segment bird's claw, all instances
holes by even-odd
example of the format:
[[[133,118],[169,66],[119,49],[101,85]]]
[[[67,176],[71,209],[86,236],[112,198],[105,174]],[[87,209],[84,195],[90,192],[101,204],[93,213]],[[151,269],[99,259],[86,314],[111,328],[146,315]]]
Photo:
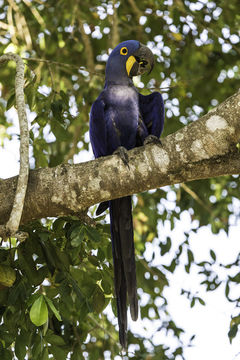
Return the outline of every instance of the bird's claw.
[[[113,154],[118,155],[126,166],[128,166],[129,169],[129,159],[127,151],[125,147],[121,146],[119,147],[115,150]]]
[[[154,135],[150,135],[146,137],[144,141],[144,145],[151,144],[162,145],[162,144],[161,140],[156,136]]]

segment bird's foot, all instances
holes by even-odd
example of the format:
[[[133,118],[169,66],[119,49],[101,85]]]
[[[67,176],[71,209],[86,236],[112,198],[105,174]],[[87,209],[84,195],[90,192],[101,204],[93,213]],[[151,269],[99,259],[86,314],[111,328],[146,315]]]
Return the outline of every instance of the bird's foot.
[[[154,135],[150,135],[146,137],[144,141],[144,145],[151,144],[162,145],[162,144],[161,140],[156,136]]]
[[[128,166],[129,169],[129,160],[128,153],[125,147],[121,146],[119,147],[115,150],[113,154],[116,155],[118,155],[126,166]]]

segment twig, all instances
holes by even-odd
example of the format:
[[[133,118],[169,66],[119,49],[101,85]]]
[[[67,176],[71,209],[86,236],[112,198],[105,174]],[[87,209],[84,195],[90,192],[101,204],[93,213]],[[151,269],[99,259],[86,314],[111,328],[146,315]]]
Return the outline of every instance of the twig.
[[[44,20],[40,14],[39,13],[37,9],[32,4],[29,0],[23,0],[23,1],[25,4],[29,9],[32,13],[35,18],[39,24],[39,25],[44,26],[45,26],[45,24]]]
[[[22,58],[22,59],[27,61],[42,62],[47,64],[51,64],[64,67],[77,69],[80,70],[88,72],[88,73],[96,75],[101,77],[105,77],[105,75],[95,71],[91,71],[86,68],[87,67],[81,66],[65,63],[59,62],[45,59],[35,58]]]
[[[13,205],[10,216],[8,222],[4,225],[0,227],[0,233],[3,238],[13,235],[17,232],[20,222],[22,214],[27,186],[28,182],[29,166],[29,137],[28,124],[25,106],[24,95],[24,63],[19,55],[9,53],[1,56],[0,59],[0,63],[11,60],[15,61],[16,65],[15,89],[16,99],[16,103],[18,116],[20,129],[20,169],[15,197]]]
[[[86,67],[74,65],[66,63],[59,62],[45,59],[35,58],[21,58],[24,60],[28,61],[41,62],[45,63],[50,64],[61,66],[72,68],[80,69],[88,71],[84,68]]]
[[[73,326],[73,328],[74,334],[77,340],[77,344],[78,344],[80,350],[81,350],[81,346],[82,344],[80,338],[80,337],[75,326]]]
[[[81,34],[82,40],[84,44],[85,48],[85,54],[87,54],[86,59],[89,66],[90,72],[93,72],[95,67],[94,60],[94,56],[93,51],[89,37],[85,32],[83,24],[82,15],[79,9],[78,10],[78,16],[79,30]]]
[[[132,8],[133,12],[134,12],[137,19],[139,22],[139,20],[142,15],[142,13],[137,6],[134,0],[128,0],[129,3]]]
[[[13,10],[11,6],[9,6],[7,12],[7,20],[9,25],[8,26],[8,30],[11,36],[11,42],[16,45],[17,44],[18,44],[14,27],[13,14]]]
[[[32,41],[31,36],[26,20],[24,16],[21,12],[16,2],[17,1],[9,0],[8,0],[9,4],[9,8],[11,8],[15,11],[16,15],[15,22],[15,26],[13,22],[13,27],[15,27],[16,25],[17,30],[17,32],[20,32],[23,39],[25,39],[27,47],[30,48],[32,47]],[[14,29],[14,37],[16,32]]]
[[[168,91],[170,89],[176,88],[182,86],[180,87],[185,87],[192,82],[196,82],[204,79],[204,77],[202,75],[201,77],[190,79],[183,79],[179,81],[179,82],[174,85],[170,85],[166,87],[155,88],[151,87],[148,89],[151,91],[159,91],[157,92]]]
[[[48,61],[47,65],[49,72],[51,80],[52,93],[53,92],[54,94],[55,90],[54,79],[50,63]]]
[[[63,67],[74,68],[76,69],[85,71],[91,74],[99,76],[103,78],[105,78],[105,76],[104,74],[99,72],[93,71],[88,70],[86,67],[82,66],[74,65],[72,64],[59,62],[45,59],[35,58],[21,58],[26,61],[41,62],[52,65],[62,66]],[[153,91],[167,91],[172,88],[174,88],[187,84],[191,82],[196,81],[203,79],[203,77],[198,77],[197,79],[193,79],[181,80],[178,84],[165,87],[155,88],[151,88],[148,90]]]
[[[137,21],[137,25],[138,39],[143,41],[144,34],[143,32],[143,28],[140,24],[139,22],[141,17],[143,14],[139,9],[134,0],[128,0],[129,4],[132,8],[132,10],[135,16]]]
[[[9,28],[9,25],[1,21],[0,22],[0,28],[6,30],[10,29]]]
[[[114,48],[120,41],[118,27],[118,17],[116,4],[116,0],[113,0],[113,7],[112,24],[112,36],[111,47]]]
[[[204,203],[195,192],[188,187],[185,183],[180,183],[181,188],[185,190],[193,199],[197,202],[206,210],[210,213],[211,213],[211,208]]]

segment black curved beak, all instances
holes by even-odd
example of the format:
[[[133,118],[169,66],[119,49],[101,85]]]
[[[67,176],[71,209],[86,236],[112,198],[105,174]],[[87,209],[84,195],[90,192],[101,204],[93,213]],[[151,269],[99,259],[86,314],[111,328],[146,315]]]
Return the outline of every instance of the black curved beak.
[[[133,55],[136,61],[130,72],[130,77],[134,76],[141,75],[146,72],[150,74],[154,66],[154,56],[151,50],[146,46],[140,43],[140,47],[139,48]]]

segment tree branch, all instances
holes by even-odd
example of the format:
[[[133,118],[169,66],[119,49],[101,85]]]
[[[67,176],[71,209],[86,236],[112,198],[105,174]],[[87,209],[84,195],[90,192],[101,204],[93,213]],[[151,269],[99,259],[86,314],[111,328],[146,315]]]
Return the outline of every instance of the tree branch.
[[[70,69],[74,69],[86,71],[93,75],[99,76],[100,77],[105,78],[105,75],[99,71],[91,71],[87,68],[85,66],[81,66],[65,63],[49,60],[45,59],[35,58],[21,58],[29,62],[33,62],[46,63],[46,64],[59,66],[63,68],[65,67]],[[79,74],[81,74],[80,72]]]
[[[78,15],[77,19],[79,26],[79,30],[81,34],[82,40],[84,44],[85,50],[86,55],[87,53],[87,57],[86,60],[91,73],[92,72],[93,72],[95,68],[94,60],[94,56],[92,47],[91,42],[89,36],[85,33],[84,26],[84,22],[82,18],[82,14],[78,8]]]
[[[209,213],[211,213],[211,208],[210,206],[205,204],[198,195],[185,184],[183,183],[180,184],[180,185],[182,189],[186,192],[197,202]]]
[[[236,146],[240,138],[240,93],[236,93],[200,119],[161,140],[163,146],[152,144],[129,151],[129,168],[123,164],[119,156],[114,155],[75,165],[63,164],[53,168],[38,169],[30,172],[28,187],[23,213],[22,224],[37,218],[63,215],[76,214],[92,205],[100,202],[168,185],[212,177],[240,173],[240,154]],[[0,181],[0,196],[2,200],[0,207],[0,221],[6,221],[11,209],[17,177]]]
[[[135,0],[128,0],[128,2],[130,6],[132,9],[133,13],[135,16],[137,23],[137,29],[138,35],[138,39],[142,39],[143,35],[143,28],[140,24],[139,22],[142,15],[144,15],[141,10],[139,10],[138,6],[136,4]]]
[[[128,0],[129,3],[132,8],[133,11],[135,15],[138,22],[139,22],[139,20],[142,15],[142,13],[137,6],[134,0]]]
[[[14,201],[11,202],[12,208],[9,218],[6,225],[0,227],[0,236],[4,238],[15,234],[18,229],[20,222],[22,214],[27,186],[28,181],[29,169],[29,139],[28,124],[25,106],[24,95],[24,64],[20,56],[13,54],[9,54],[0,56],[0,63],[11,60],[15,61],[16,65],[15,89],[16,101],[20,130],[20,170],[19,174],[16,188]],[[5,222],[7,219],[5,217]]]
[[[111,47],[114,48],[120,41],[118,26],[118,16],[116,4],[116,0],[113,0],[113,7],[112,24],[112,32],[111,43]]]

